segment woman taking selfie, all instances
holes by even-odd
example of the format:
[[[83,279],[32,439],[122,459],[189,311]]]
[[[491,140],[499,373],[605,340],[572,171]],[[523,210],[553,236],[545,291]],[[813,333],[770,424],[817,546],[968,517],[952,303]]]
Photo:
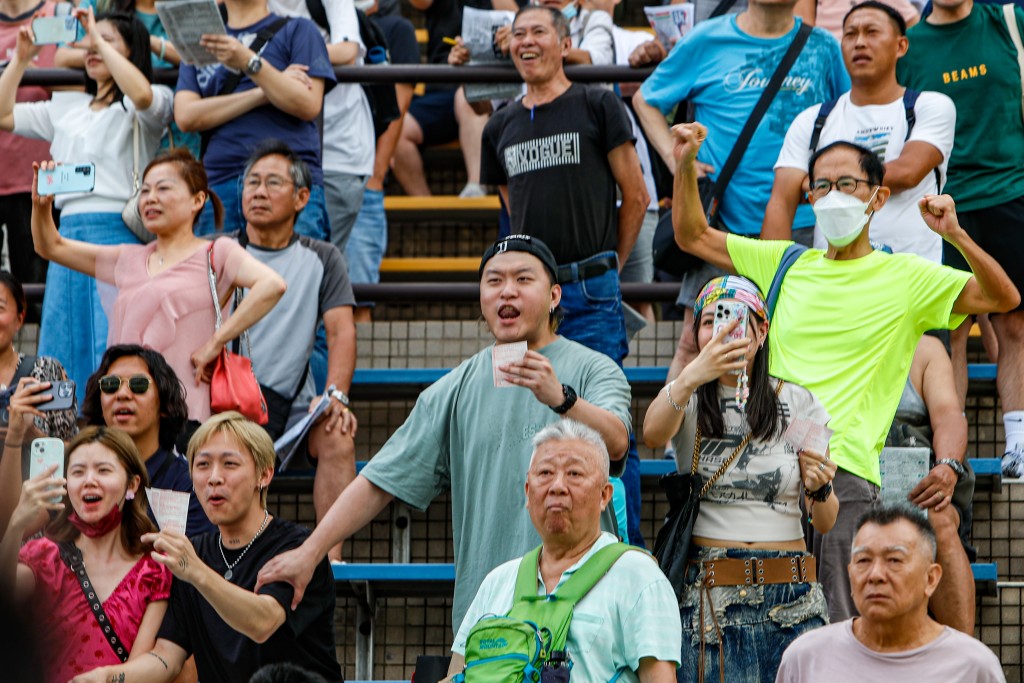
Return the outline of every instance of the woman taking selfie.
[[[13,588],[14,600],[33,613],[41,652],[45,652],[46,683],[62,683],[101,664],[116,664],[134,656],[142,656],[150,650],[167,607],[171,578],[170,571],[153,561],[140,540],[142,534],[155,530],[146,513],[146,471],[129,436],[119,431],[89,426],[68,444],[65,457],[66,479],[53,478],[54,466],[24,483],[20,500],[0,545],[0,585]],[[58,513],[46,529],[44,538],[34,539],[19,548],[25,530],[44,510]]]
[[[652,401],[644,421],[644,442],[653,447],[673,440],[679,470],[689,473],[693,467],[708,484],[693,531],[688,567],[680,604],[684,636],[679,681],[688,681],[773,682],[785,647],[802,633],[827,623],[827,607],[805,544],[801,523],[803,507],[817,532],[825,533],[834,525],[839,505],[830,488],[836,469],[825,448],[796,450],[783,436],[790,422],[800,419],[824,427],[830,417],[814,396],[804,388],[769,376],[768,309],[757,287],[744,277],[729,276],[713,279],[703,288],[694,305],[695,335],[701,353]],[[763,585],[743,585],[753,559],[765,570]],[[716,316],[729,322],[716,328]]]
[[[208,197],[212,200],[219,226],[223,208],[209,188],[204,168],[187,150],[178,148],[159,154],[144,170],[138,206],[144,226],[157,237],[148,245],[102,246],[67,238],[54,224],[51,211],[52,197],[38,195],[38,175],[33,187],[32,231],[36,252],[49,260],[117,287],[117,295],[111,310],[109,344],[137,344],[160,352],[185,386],[189,419],[201,422],[210,416],[209,367],[226,344],[264,316],[277,303],[287,287],[280,275],[248,254],[235,240],[223,237],[211,243],[193,235],[193,226]],[[213,264],[220,306],[227,302],[235,287],[248,290],[240,305],[218,331],[207,266],[210,259]],[[45,162],[41,168],[53,168],[53,162]]]
[[[96,19],[91,10],[76,10],[75,14],[85,30],[85,91],[60,91],[47,101],[16,103],[17,87],[39,49],[28,26],[20,29],[15,50],[0,79],[0,130],[51,142],[49,155],[59,163],[78,165],[95,164],[95,186],[91,192],[59,195],[55,206],[61,211],[61,231],[65,237],[94,244],[138,243],[121,218],[121,211],[132,194],[133,128],[137,119],[141,165],[152,157],[172,116],[173,96],[169,87],[151,85],[152,69],[150,63],[148,31],[137,19],[126,15],[101,15]],[[77,385],[79,402],[87,379],[97,365],[107,342],[107,324],[94,282],[63,267],[49,267],[39,341],[39,354],[58,358]],[[8,160],[14,164],[29,160]]]

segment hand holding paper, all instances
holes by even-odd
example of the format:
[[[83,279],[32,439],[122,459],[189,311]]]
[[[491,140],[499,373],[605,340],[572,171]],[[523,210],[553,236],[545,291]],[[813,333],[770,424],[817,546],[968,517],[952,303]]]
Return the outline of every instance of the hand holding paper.
[[[163,489],[147,488],[146,493],[152,510],[161,531],[172,531],[185,535],[186,529],[190,493]]]

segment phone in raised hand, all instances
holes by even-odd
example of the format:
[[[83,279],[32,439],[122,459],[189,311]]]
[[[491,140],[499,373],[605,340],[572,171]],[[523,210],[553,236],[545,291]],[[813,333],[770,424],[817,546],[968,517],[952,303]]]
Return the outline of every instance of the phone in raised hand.
[[[748,307],[740,302],[718,302],[716,306],[713,330],[713,335],[717,336],[720,330],[728,325],[734,320],[740,320],[739,324],[725,336],[724,343],[741,340],[747,338]],[[736,360],[746,361],[745,354]]]
[[[38,17],[32,20],[31,26],[35,45],[62,44],[70,44],[81,40],[84,36],[84,30],[77,17],[69,15],[64,16]]]
[[[56,464],[56,469],[52,476],[54,478],[64,478],[64,443],[60,439],[44,437],[33,440],[30,447],[30,455],[29,478],[34,478]],[[60,502],[60,497],[54,497],[51,502]]]
[[[40,169],[38,173],[38,182],[37,186],[39,195],[53,195],[58,194],[91,192],[95,185],[95,165],[91,162],[81,164],[58,164],[52,170],[46,169]]]

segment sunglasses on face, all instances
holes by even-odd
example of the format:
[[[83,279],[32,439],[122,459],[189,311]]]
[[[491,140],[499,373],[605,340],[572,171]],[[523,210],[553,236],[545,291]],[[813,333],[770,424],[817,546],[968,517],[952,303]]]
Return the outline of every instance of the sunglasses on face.
[[[102,392],[106,394],[111,394],[115,393],[120,389],[122,382],[127,381],[128,388],[134,394],[143,394],[148,391],[152,382],[149,378],[143,375],[135,375],[127,378],[111,375],[100,378],[99,383],[99,387]]]

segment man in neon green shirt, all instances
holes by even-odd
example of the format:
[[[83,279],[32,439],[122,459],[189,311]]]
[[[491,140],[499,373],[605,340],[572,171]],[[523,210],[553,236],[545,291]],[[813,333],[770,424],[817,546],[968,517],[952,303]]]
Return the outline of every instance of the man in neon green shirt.
[[[1001,267],[970,238],[957,221],[954,202],[949,196],[926,195],[919,203],[926,224],[961,253],[975,274],[937,265],[911,254],[886,254],[872,250],[867,232],[872,214],[883,206],[891,192],[881,184],[885,168],[871,151],[842,141],[820,149],[809,161],[810,195],[818,226],[830,242],[827,251],[811,249],[800,256],[785,277],[772,321],[770,374],[810,388],[832,416],[831,456],[840,468],[834,484],[840,503],[839,519],[829,535],[814,539],[819,570],[833,622],[855,614],[846,573],[854,525],[859,514],[877,498],[880,480],[878,458],[901,395],[918,340],[928,329],[957,327],[967,314],[1008,311],[1020,303],[1020,294]],[[676,241],[684,249],[721,268],[744,275],[767,291],[789,242],[752,240],[709,229],[699,202],[694,159],[707,131],[701,124],[685,124],[674,129],[676,164],[673,217]],[[926,476],[933,498],[924,507],[931,508],[950,497],[959,473],[943,463]],[[947,505],[941,514],[954,514]]]

